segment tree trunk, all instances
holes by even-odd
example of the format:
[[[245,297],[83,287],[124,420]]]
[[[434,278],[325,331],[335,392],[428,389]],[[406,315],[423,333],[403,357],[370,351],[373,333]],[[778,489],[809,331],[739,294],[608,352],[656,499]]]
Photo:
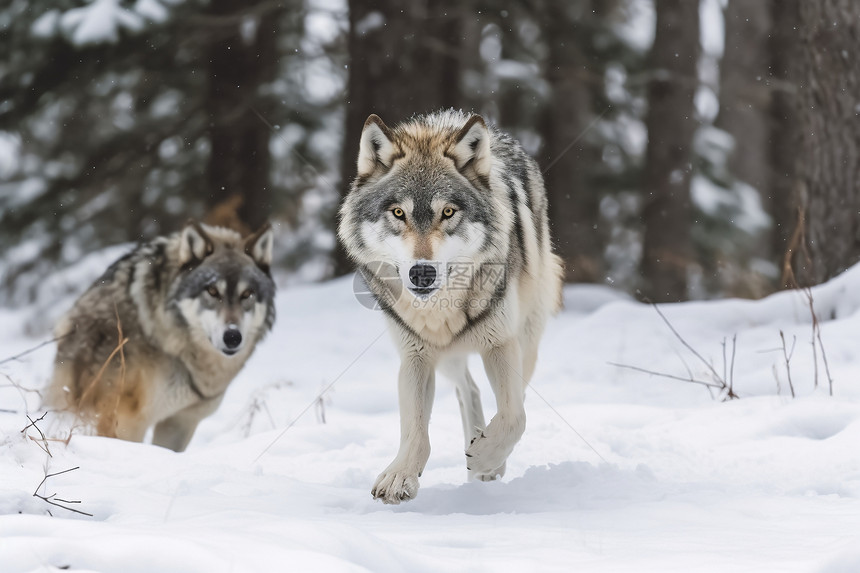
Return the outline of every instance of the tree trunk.
[[[797,230],[798,210],[798,199],[796,170],[800,152],[800,136],[797,125],[796,80],[793,76],[795,61],[799,58],[797,29],[799,24],[798,0],[770,0],[769,5],[773,26],[770,43],[771,63],[769,82],[772,93],[770,113],[771,131],[769,153],[772,170],[770,195],[767,199],[774,224],[771,243],[775,261],[780,273],[780,288],[793,288],[796,284],[791,269],[791,250],[798,250],[790,246],[792,234]]]
[[[599,150],[589,143],[586,131],[593,117],[591,96],[585,78],[588,71],[587,62],[580,44],[583,40],[577,32],[578,23],[571,11],[577,8],[574,4],[551,0],[544,5],[544,29],[549,50],[547,62],[547,77],[552,93],[544,125],[544,146],[541,155],[549,203],[549,216],[558,253],[565,261],[565,279],[569,282],[600,282],[604,275],[602,250],[596,227],[599,215],[599,196],[597,190],[588,185],[587,177],[589,169],[600,161]],[[592,13],[590,8],[579,10],[587,19]]]
[[[776,221],[772,187],[773,170],[771,148],[772,128],[770,115],[772,86],[770,81],[772,24],[769,2],[742,0],[730,0],[724,12],[725,26],[725,48],[720,64],[720,110],[715,125],[732,136],[734,147],[728,159],[727,167],[735,182],[754,188],[758,194],[763,208],[769,215],[772,221]],[[757,298],[773,291],[774,279],[747,267],[732,289],[733,293]],[[750,255],[761,260],[772,261],[778,265],[782,251],[775,251],[776,242],[772,239],[776,226],[772,225],[768,231],[759,234],[761,239],[752,246]]]
[[[367,0],[349,0],[349,18],[348,51],[350,58],[345,133],[341,167],[341,192],[346,193],[355,175],[359,141],[364,122],[371,113],[377,113],[389,126],[402,121],[417,113],[424,113],[447,107],[458,107],[460,95],[459,41],[462,10],[456,0],[443,0],[432,3],[428,0],[410,2],[407,9],[397,0],[374,2]],[[351,265],[339,243],[334,254],[335,275],[350,272]]]
[[[686,0],[656,0],[656,35],[650,58],[654,76],[648,87],[649,107],[646,122],[649,138],[643,177],[645,200],[643,215],[645,227],[642,267],[644,292],[654,301],[676,301],[687,299],[687,276],[692,257],[690,228],[692,215],[690,192],[692,144],[697,124],[693,98],[698,84],[697,67],[699,56],[699,3]]]
[[[757,189],[762,197],[764,207],[770,212],[770,183],[772,172],[769,159],[770,123],[769,113],[772,89],[766,84],[771,65],[770,56],[771,15],[766,2],[743,0],[730,0],[725,11],[725,48],[720,67],[720,110],[716,125],[733,136],[735,147],[729,161],[729,171],[739,180]],[[761,254],[768,256],[769,252]]]
[[[251,3],[238,0],[212,0],[210,13],[223,19],[224,24],[213,24],[212,35],[214,39],[209,49],[207,112],[210,120],[209,136],[211,149],[208,171],[207,221],[247,232],[257,228],[267,220],[272,210],[270,175],[271,161],[269,147],[272,130],[255,111],[265,114],[266,108],[260,106],[260,86],[274,79],[276,67],[277,14],[268,13],[254,19],[241,15],[266,0],[257,0]]]
[[[860,66],[856,57],[860,50],[860,4],[853,0],[819,0],[815,2],[800,2],[799,55],[796,61],[798,82],[797,101],[800,147],[797,168],[797,181],[801,208],[805,215],[803,238],[809,261],[803,252],[795,260],[795,274],[802,284],[815,284],[828,280],[860,260],[860,125],[858,121],[858,95],[860,91]]]

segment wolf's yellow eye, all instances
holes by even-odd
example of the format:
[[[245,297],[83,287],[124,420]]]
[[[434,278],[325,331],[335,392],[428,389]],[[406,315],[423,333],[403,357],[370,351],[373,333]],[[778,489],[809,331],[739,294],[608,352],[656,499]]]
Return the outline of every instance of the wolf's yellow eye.
[[[446,207],[443,211],[442,213],[443,217],[441,218],[446,219],[450,218],[456,213],[456,209],[455,209],[451,207]]]
[[[396,218],[401,220],[405,220],[405,215],[404,211],[400,208],[393,208],[392,213]]]
[[[219,293],[218,289],[214,286],[208,286],[206,290],[207,293],[214,298],[218,298],[219,297]]]
[[[241,300],[246,300],[250,298],[254,294],[252,290],[250,289],[246,289],[246,290],[242,292],[240,296]]]

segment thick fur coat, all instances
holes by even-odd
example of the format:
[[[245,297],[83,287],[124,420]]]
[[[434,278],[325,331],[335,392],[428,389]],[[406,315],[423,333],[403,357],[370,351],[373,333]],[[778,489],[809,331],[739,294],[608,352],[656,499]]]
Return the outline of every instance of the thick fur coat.
[[[153,443],[178,451],[185,450],[199,421],[216,410],[227,388],[274,322],[274,284],[269,274],[273,237],[268,225],[247,239],[231,230],[190,222],[181,232],[140,245],[111,266],[77,301],[55,330],[59,338],[53,378],[46,395],[46,406],[74,413],[93,425],[100,435],[141,442],[149,428],[154,426]]]
[[[340,211],[339,238],[382,307],[401,354],[399,389],[401,417],[401,446],[394,460],[379,477],[371,493],[388,504],[413,498],[430,451],[428,427],[437,369],[455,382],[460,402],[466,446],[466,464],[472,479],[491,480],[503,474],[506,460],[525,429],[524,392],[534,370],[539,342],[547,319],[561,306],[562,262],[552,251],[543,178],[536,164],[512,138],[487,125],[480,116],[446,110],[412,119],[391,129],[376,115],[369,116],[362,134],[355,181]],[[497,413],[486,425],[478,391],[465,363],[470,352],[480,353],[496,399]]]

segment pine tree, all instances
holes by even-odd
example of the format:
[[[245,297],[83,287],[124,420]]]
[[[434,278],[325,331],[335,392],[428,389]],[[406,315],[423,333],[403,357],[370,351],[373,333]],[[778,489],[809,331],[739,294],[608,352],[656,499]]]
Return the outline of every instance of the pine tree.
[[[292,104],[301,82],[286,65],[301,68],[292,57],[301,44],[302,1],[216,0],[210,3],[121,2],[70,0],[16,0],[0,9],[0,50],[8,55],[0,65],[0,131],[16,134],[20,159],[12,173],[1,174],[4,193],[0,194],[0,245],[22,245],[6,251],[4,280],[6,297],[29,296],[19,277],[44,275],[59,263],[75,261],[82,253],[106,245],[149,238],[175,230],[190,216],[248,231],[294,204],[301,192],[314,184],[315,174],[296,169],[297,176],[283,177],[271,157],[272,144],[283,137],[275,127],[288,124],[302,132],[297,149],[320,127],[319,111]],[[303,162],[318,162],[319,156],[302,148]],[[278,158],[283,164],[295,160],[291,156]]]

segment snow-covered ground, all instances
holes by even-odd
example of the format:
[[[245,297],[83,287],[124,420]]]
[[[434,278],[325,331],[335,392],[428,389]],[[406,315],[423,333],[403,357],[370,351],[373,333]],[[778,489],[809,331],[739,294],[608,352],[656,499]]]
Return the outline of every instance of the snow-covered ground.
[[[68,570],[109,572],[412,571],[771,571],[860,572],[860,268],[812,291],[833,383],[832,398],[818,348],[819,388],[815,391],[811,317],[804,294],[784,293],[756,302],[734,300],[661,306],[663,313],[684,339],[723,374],[723,340],[727,339],[727,372],[731,372],[731,338],[737,333],[733,388],[741,399],[723,402],[700,386],[611,365],[616,363],[679,376],[710,380],[711,372],[675,337],[654,309],[598,287],[569,287],[566,310],[549,325],[527,401],[528,427],[500,483],[467,483],[458,408],[452,387],[440,380],[431,426],[432,453],[416,500],[393,508],[371,500],[370,486],[398,449],[397,357],[380,314],[356,303],[349,279],[279,292],[277,327],[234,382],[221,409],[201,425],[187,452],[178,454],[148,445],[74,434],[68,445],[50,441],[50,459],[40,448],[25,416],[40,416],[38,396],[9,386],[10,380],[32,389],[44,384],[51,370],[52,344],[0,368],[0,421],[0,572]],[[0,360],[40,343],[21,334],[33,309],[0,311]],[[92,518],[54,507],[31,495],[46,473],[79,468],[48,479],[38,493],[72,501]],[[478,360],[472,361],[490,419],[493,401]],[[796,398],[791,398],[779,331],[794,350],[789,363]],[[59,433],[49,414],[38,426]]]

